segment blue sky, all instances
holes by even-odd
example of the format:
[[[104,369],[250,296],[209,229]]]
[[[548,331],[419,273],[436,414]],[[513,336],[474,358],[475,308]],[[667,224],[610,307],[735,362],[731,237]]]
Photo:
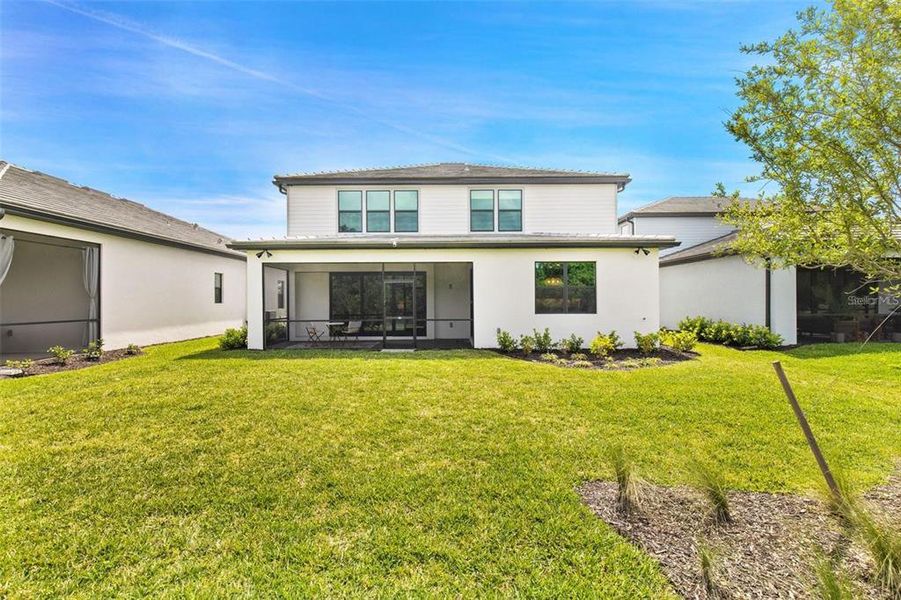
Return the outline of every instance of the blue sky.
[[[795,12],[811,2],[735,2],[471,3],[403,3],[131,2],[77,3],[36,1],[2,3],[0,73],[0,156],[6,160],[135,200],[237,238],[284,235],[284,199],[270,183],[273,174],[402,164],[454,161],[629,172],[634,180],[620,196],[620,212],[667,195],[707,194],[718,180],[754,195],[760,185],[743,185],[744,177],[756,171],[745,147],[732,140],[721,124],[736,105],[734,78],[753,63],[737,49],[743,43],[772,39],[793,24]]]

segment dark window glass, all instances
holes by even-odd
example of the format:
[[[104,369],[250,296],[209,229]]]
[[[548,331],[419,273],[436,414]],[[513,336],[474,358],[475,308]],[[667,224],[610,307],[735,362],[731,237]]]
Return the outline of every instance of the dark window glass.
[[[471,231],[494,231],[494,194],[493,190],[470,190]]]
[[[498,231],[522,231],[522,194],[521,190],[498,190]]]
[[[362,191],[338,191],[339,221],[339,232],[362,232]]]
[[[390,191],[366,191],[366,210],[367,232],[390,232]]]
[[[596,313],[596,264],[592,262],[537,262],[535,266],[535,310],[537,314],[558,313]]]
[[[277,280],[277,309],[284,309],[285,305],[285,282],[282,280]]]
[[[383,281],[381,272],[330,273],[330,305],[329,318],[333,321],[361,321],[361,335],[382,335],[384,331],[387,336],[413,336],[414,321],[417,327],[416,335],[426,336],[426,273],[386,272]],[[415,313],[413,298],[415,294]]]
[[[418,232],[418,191],[414,190],[399,190],[394,192],[395,228],[395,232]]]
[[[223,303],[223,273],[214,273],[214,303]]]

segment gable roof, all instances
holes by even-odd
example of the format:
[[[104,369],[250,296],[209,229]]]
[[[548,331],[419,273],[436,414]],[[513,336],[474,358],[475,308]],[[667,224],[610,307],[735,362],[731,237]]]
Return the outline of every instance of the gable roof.
[[[714,196],[675,196],[656,201],[633,210],[624,215],[618,219],[619,224],[636,216],[713,216],[721,214],[730,204],[733,199]],[[744,203],[756,203],[759,199],[751,198],[739,198],[738,201]]]
[[[693,262],[735,254],[731,247],[731,243],[735,241],[737,237],[738,231],[733,231],[725,235],[668,254],[660,258],[659,263],[661,267]]]
[[[622,188],[632,180],[627,173],[613,173],[498,166],[455,162],[400,166],[396,167],[279,175],[274,176],[273,183],[281,188],[286,185],[363,184],[397,183],[402,184],[441,183],[501,183],[506,182],[529,183],[616,183]]]
[[[0,208],[11,214],[107,233],[242,259],[243,255],[227,248],[228,238],[217,233],[151,209],[141,204],[86,187],[80,187],[59,178],[0,161]]]

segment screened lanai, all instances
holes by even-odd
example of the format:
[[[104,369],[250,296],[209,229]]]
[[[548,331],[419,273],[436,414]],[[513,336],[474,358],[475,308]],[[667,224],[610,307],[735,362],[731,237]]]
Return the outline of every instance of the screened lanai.
[[[291,347],[394,348],[459,348],[472,346],[472,307],[471,262],[427,263],[267,263],[263,275],[264,301],[264,325],[266,348]]]

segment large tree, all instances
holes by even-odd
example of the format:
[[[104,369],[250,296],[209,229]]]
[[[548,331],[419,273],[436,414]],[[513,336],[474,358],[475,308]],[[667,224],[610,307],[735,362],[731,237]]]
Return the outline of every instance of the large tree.
[[[725,125],[735,138],[751,147],[753,157],[763,168],[752,180],[765,181],[772,191],[760,204],[734,203],[724,218],[741,230],[733,248],[753,260],[770,261],[777,266],[792,265],[814,267],[851,266],[875,281],[901,281],[901,59],[901,0],[835,0],[831,10],[810,8],[798,14],[799,27],[784,34],[775,41],[743,47],[743,52],[763,59],[736,81],[741,104]]]

